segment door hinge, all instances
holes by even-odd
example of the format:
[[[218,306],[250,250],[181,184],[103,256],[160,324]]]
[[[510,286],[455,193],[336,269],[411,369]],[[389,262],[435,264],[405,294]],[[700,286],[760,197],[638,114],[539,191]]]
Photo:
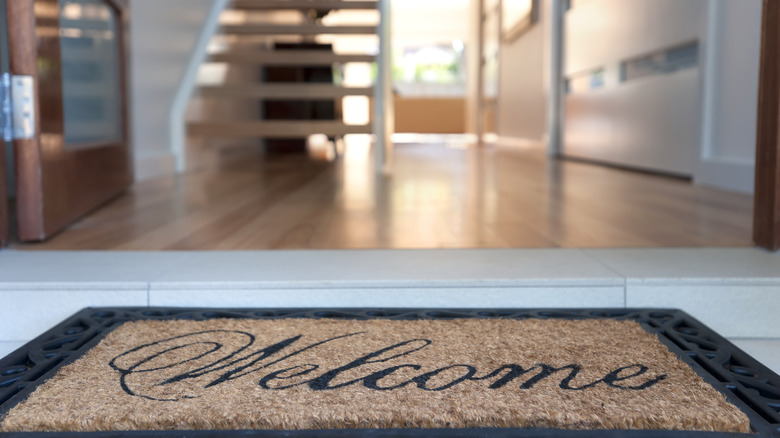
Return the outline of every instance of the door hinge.
[[[0,127],[3,139],[7,142],[13,141],[12,128],[12,119],[10,81],[10,74],[4,73],[0,78],[0,109],[2,113],[0,117],[1,122]]]
[[[18,139],[32,139],[35,135],[35,94],[33,76],[11,75],[5,72],[0,79],[0,104],[2,112],[2,135],[5,141],[10,141]]]

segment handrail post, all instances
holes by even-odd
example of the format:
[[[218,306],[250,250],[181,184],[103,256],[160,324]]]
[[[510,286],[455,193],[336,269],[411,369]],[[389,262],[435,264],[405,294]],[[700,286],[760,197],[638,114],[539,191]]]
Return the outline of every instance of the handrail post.
[[[377,58],[377,76],[375,88],[374,109],[374,122],[376,171],[381,174],[387,174],[391,171],[393,155],[393,146],[391,137],[395,128],[394,111],[394,98],[392,88],[392,33],[391,24],[392,20],[390,0],[378,0],[380,23],[378,28],[379,44],[379,52]]]
[[[563,151],[563,140],[564,94],[564,48],[565,17],[566,11],[564,0],[551,0],[551,21],[549,39],[550,43],[549,82],[547,125],[548,141],[547,154],[553,157],[561,155]]]
[[[169,140],[172,153],[175,159],[176,173],[181,174],[186,171],[187,139],[187,131],[185,115],[187,105],[196,86],[197,74],[201,65],[207,57],[208,45],[212,38],[219,28],[219,18],[223,10],[227,7],[229,0],[215,0],[206,18],[202,29],[191,55],[176,93],[168,115],[169,129]]]

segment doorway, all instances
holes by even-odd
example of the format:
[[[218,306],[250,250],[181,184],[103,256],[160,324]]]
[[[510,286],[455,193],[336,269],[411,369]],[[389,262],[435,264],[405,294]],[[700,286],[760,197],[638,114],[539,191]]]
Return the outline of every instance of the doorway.
[[[712,218],[717,217],[721,218],[728,217],[725,225],[740,235],[744,235],[744,229],[743,225],[745,221],[743,216],[738,217],[730,213],[718,212],[706,212],[698,211],[691,214],[700,220],[699,225],[695,222],[684,225],[680,225],[679,229],[686,230],[690,234],[694,236],[698,239],[710,232],[717,229],[717,226],[712,227]],[[568,196],[568,192],[565,184],[561,185],[549,184],[551,180],[566,178],[570,174],[565,171],[561,171],[562,168],[567,168],[566,164],[572,164],[569,168],[577,168],[572,163],[556,163],[549,161],[545,161],[543,153],[538,156],[543,158],[541,159],[530,157],[534,154],[528,154],[528,158],[529,162],[534,162],[541,163],[541,166],[546,166],[547,172],[544,177],[549,179],[547,181],[543,181],[538,178],[533,180],[529,183],[540,187],[546,188],[550,193],[563,199],[577,199]],[[481,178],[490,178],[496,175],[495,169],[484,170],[480,173],[470,168],[468,163],[471,158],[468,157],[461,159],[460,164],[456,164],[462,169],[466,169],[473,173],[467,173],[468,176],[450,176],[449,181],[459,181],[471,178],[478,181]],[[499,157],[498,161],[516,162],[516,158],[506,158],[511,157],[522,156],[526,151],[522,148],[527,145],[520,144],[515,146],[515,149],[510,149],[510,151],[502,151],[494,152],[494,155]],[[683,195],[681,199],[698,199],[704,197],[708,195],[701,195],[697,187],[696,189]],[[519,191],[510,186],[504,187],[496,184],[495,189],[498,193],[515,192]],[[734,201],[743,207],[738,207],[744,209],[744,206],[750,204],[750,198],[741,198],[741,200]],[[339,195],[338,189],[335,189],[331,195],[328,191],[323,189],[323,193],[326,193],[326,199],[328,196],[337,198]],[[489,162],[495,159],[488,156],[482,156],[474,159],[484,162]],[[695,245],[688,240],[683,239],[678,241],[678,245]],[[556,209],[566,209],[570,207],[564,205],[560,205],[553,203],[549,203],[549,205],[554,205]],[[407,186],[407,190],[414,191],[414,187],[421,187],[421,184],[411,184]],[[185,178],[173,178],[171,183],[166,183],[173,185],[180,184],[177,182]],[[286,167],[294,167],[294,164],[277,165],[278,169],[285,169]],[[535,204],[533,208],[541,211],[544,209],[544,205]],[[740,238],[743,245],[750,245],[749,237],[746,239]],[[631,241],[622,245],[637,245],[642,244],[635,241]],[[425,167],[415,164],[410,167],[420,170]],[[706,228],[710,231],[699,231],[697,226]],[[140,220],[136,219],[129,222],[136,225]],[[605,227],[615,229],[615,226],[607,224]],[[366,184],[371,187],[378,187],[378,184]],[[511,227],[518,226],[514,222],[506,227]],[[632,215],[625,215],[621,220],[625,220]],[[664,196],[662,195],[647,196],[652,198]],[[361,177],[365,183],[365,178],[375,178],[372,176],[367,177]],[[127,225],[126,223],[125,228],[131,228],[135,225]],[[438,165],[434,159],[432,165],[433,167]],[[637,189],[640,193],[644,193],[642,189]],[[376,196],[388,196],[380,193]],[[565,229],[565,227],[560,227],[560,224],[556,225],[561,229]],[[377,201],[365,201],[368,202],[373,202],[378,205]],[[586,201],[582,201],[582,204],[589,204]],[[388,220],[383,220],[388,223],[393,222]],[[344,178],[342,175],[335,178]],[[301,195],[305,198],[310,195]],[[589,203],[592,205],[597,205],[592,202]],[[551,224],[550,229],[555,228]],[[131,203],[135,201],[124,201]],[[208,222],[207,218],[202,220]],[[56,247],[55,244],[49,247]],[[355,172],[356,176],[360,172]],[[46,248],[44,244],[41,248]],[[109,231],[100,231],[107,233]],[[387,230],[382,232],[386,234]],[[425,155],[421,153],[421,157]],[[111,218],[111,215],[106,216]],[[207,194],[202,196],[209,196]],[[668,181],[674,181],[673,179]],[[164,185],[165,183],[159,183]],[[670,190],[672,193],[674,190]],[[405,223],[402,221],[399,223]],[[224,228],[222,225],[220,228]]]

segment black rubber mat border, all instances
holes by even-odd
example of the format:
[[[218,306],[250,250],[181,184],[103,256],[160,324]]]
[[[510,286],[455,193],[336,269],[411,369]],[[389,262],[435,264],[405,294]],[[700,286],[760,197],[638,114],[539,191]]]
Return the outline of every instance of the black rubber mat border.
[[[288,431],[249,430],[245,431],[127,431],[84,433],[50,432],[6,433],[1,436],[26,438],[39,437],[193,437],[197,438],[226,437],[383,437],[546,437],[579,438],[603,437],[612,438],[671,438],[780,437],[780,377],[776,374],[687,313],[673,309],[404,309],[400,308],[354,309],[217,309],[195,308],[85,308],[32,341],[0,360],[0,417],[32,392],[36,386],[54,375],[59,368],[75,360],[96,344],[114,328],[127,321],[148,320],[235,318],[274,319],[284,318],[377,319],[413,320],[420,319],[494,318],[524,319],[537,318],[635,320],[650,332],[657,333],[662,341],[697,373],[748,415],[753,432],[749,434],[710,432],[615,430],[574,431],[547,429],[490,428],[480,429],[355,429]]]

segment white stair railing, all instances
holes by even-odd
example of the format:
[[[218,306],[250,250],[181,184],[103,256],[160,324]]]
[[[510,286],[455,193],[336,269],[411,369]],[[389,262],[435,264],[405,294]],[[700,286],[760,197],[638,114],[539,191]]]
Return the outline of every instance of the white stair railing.
[[[374,113],[375,157],[376,162],[375,166],[378,173],[387,174],[391,172],[393,159],[393,146],[391,138],[395,128],[394,107],[394,99],[392,87],[392,67],[391,46],[392,34],[391,25],[392,21],[390,0],[379,0],[380,22],[378,29],[379,41],[379,53],[377,57],[377,83],[375,84]]]
[[[312,24],[294,25],[262,24],[227,24],[220,27],[220,35],[325,35],[376,34],[379,38],[378,56],[359,54],[340,54],[309,51],[290,53],[239,49],[210,54],[210,62],[223,62],[232,64],[283,65],[299,63],[325,65],[352,62],[377,62],[377,81],[374,87],[350,87],[320,84],[260,84],[248,83],[201,87],[201,96],[211,98],[246,99],[271,98],[275,99],[336,98],[347,96],[374,96],[374,111],[372,124],[363,125],[347,125],[342,121],[200,121],[189,124],[188,134],[207,137],[255,137],[278,138],[310,134],[314,132],[340,136],[352,133],[374,134],[376,155],[375,168],[377,173],[385,174],[391,171],[393,150],[391,136],[394,130],[394,102],[391,73],[391,13],[390,0],[365,1],[323,0],[233,0],[228,7],[235,10],[261,11],[309,8],[338,9],[378,9],[380,21],[378,26],[325,26]],[[208,28],[204,30],[199,47],[204,53],[207,41],[215,33],[217,12],[225,9],[226,0],[222,0],[212,13]],[[178,169],[184,171],[184,132],[174,132]],[[193,87],[188,86],[176,115],[183,122],[183,109]],[[200,53],[192,58],[195,72],[204,58]]]
[[[185,118],[186,107],[196,87],[197,73],[202,63],[206,60],[208,44],[219,28],[219,17],[228,4],[230,0],[215,0],[210,11],[189,61],[183,77],[176,92],[169,114],[169,140],[171,151],[175,161],[175,168],[177,173],[184,173],[186,169],[187,124]]]

